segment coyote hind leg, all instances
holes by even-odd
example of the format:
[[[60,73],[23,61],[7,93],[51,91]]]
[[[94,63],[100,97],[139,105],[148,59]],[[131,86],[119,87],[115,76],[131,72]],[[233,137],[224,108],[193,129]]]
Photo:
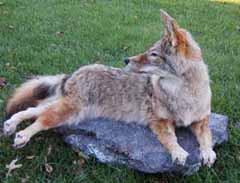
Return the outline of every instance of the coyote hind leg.
[[[4,126],[3,130],[5,135],[8,136],[13,135],[11,134],[15,133],[17,126],[23,121],[29,119],[34,118],[38,116],[43,112],[46,107],[47,106],[39,106],[35,107],[31,107],[23,111],[17,113],[12,116],[11,118],[4,122]]]
[[[60,126],[64,124],[69,117],[73,114],[74,110],[73,106],[69,104],[67,100],[63,98],[56,101],[51,104],[40,114],[35,122],[31,125],[25,129],[17,133],[15,137],[13,147],[16,148],[21,148],[25,146],[31,138],[33,136],[37,133],[41,131],[46,130]]]

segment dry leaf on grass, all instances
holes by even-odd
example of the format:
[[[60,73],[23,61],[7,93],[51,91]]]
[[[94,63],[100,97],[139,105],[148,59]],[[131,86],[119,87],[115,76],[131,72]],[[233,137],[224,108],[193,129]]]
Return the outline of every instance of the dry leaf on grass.
[[[55,33],[57,34],[56,35],[61,37],[64,36],[64,32],[63,31],[59,31]]]
[[[52,174],[53,168],[50,164],[46,163],[44,164],[46,172],[50,174],[51,172]]]
[[[123,49],[125,51],[129,49],[131,47],[127,46],[124,46]]]
[[[81,167],[83,167],[85,163],[85,160],[84,159],[80,159],[78,162]]]
[[[29,155],[31,156],[26,156],[26,159],[31,160],[35,158],[35,156],[33,156]]]
[[[45,166],[45,171],[50,174],[51,172],[52,174],[53,168],[47,161],[49,161],[47,159],[50,154],[51,154],[52,150],[52,145],[49,145],[48,150],[47,148],[47,153],[45,157],[45,161],[44,168]]]
[[[48,149],[47,150],[47,156],[49,156],[51,154],[52,150],[52,145],[49,145]]]
[[[7,170],[8,168],[7,177],[12,174],[11,173],[11,172],[16,169],[19,168],[23,167],[22,166],[22,164],[17,164],[15,163],[19,160],[17,158],[13,160],[12,160],[10,164],[8,165],[6,165]]]
[[[73,172],[77,174],[81,172],[83,167],[85,163],[85,160],[83,159],[79,159],[81,160],[74,160],[73,163],[75,165],[77,166],[73,169]]]
[[[6,67],[10,67],[10,63],[8,61],[5,65]]]
[[[84,163],[85,165],[85,160],[83,159],[79,159],[81,160],[75,160],[74,159],[73,164],[78,165],[81,167],[83,167]]]
[[[6,69],[9,71],[13,71],[17,70],[17,68],[9,63],[8,61],[5,65]],[[12,28],[13,28],[13,27],[12,26]]]

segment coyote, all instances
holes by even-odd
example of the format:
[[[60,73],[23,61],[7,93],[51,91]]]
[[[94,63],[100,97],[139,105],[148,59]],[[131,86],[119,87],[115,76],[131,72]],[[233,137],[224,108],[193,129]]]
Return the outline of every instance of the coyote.
[[[200,48],[189,32],[181,28],[172,17],[162,10],[161,15],[165,28],[165,32],[162,38],[144,53],[125,59],[126,67],[122,69],[95,64],[81,67],[71,75],[46,76],[35,78],[25,83],[19,88],[15,92],[12,97],[8,102],[6,110],[9,118],[4,124],[4,134],[11,135],[16,131],[16,127],[23,121],[27,119],[35,119],[35,122],[22,131],[16,133],[13,147],[18,148],[25,146],[32,136],[41,131],[46,130],[64,125],[69,125],[79,123],[84,119],[101,117],[129,123],[133,122],[147,126],[155,133],[160,142],[168,151],[171,155],[173,162],[184,165],[189,154],[178,144],[175,132],[175,127],[185,127],[190,126],[198,141],[200,146],[200,151],[203,164],[210,166],[215,162],[216,155],[213,150],[211,132],[208,125],[211,108],[211,94],[208,71],[207,67],[203,60]]]

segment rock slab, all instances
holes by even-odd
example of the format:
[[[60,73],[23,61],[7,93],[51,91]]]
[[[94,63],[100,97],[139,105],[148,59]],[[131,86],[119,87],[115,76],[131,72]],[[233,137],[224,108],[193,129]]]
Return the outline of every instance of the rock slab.
[[[153,134],[149,128],[137,125],[133,123],[128,124],[118,121],[114,121],[100,118],[98,119],[87,120],[75,125],[62,127],[57,130],[64,135],[64,139],[66,143],[71,145],[74,150],[81,151],[84,155],[94,157],[99,161],[103,163],[114,164],[119,164],[128,166],[128,167],[142,172],[149,173],[172,172],[186,175],[190,175],[199,170],[201,166],[199,151],[199,146],[195,137],[188,128],[180,128],[176,130],[179,144],[190,154],[185,165],[183,167],[172,162],[170,155],[157,139],[157,137]],[[215,145],[220,144],[228,140],[228,131],[227,127],[228,123],[228,117],[218,114],[212,113],[210,117],[210,126],[213,136],[213,144]]]

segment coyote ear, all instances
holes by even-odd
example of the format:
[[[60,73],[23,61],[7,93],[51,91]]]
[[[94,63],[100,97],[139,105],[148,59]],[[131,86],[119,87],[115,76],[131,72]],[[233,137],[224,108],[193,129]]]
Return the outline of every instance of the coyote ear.
[[[160,12],[160,14],[162,18],[165,28],[166,32],[170,37],[172,40],[172,44],[173,46],[177,46],[177,37],[178,29],[179,27],[174,19],[174,18],[171,17],[168,13],[161,9]]]

